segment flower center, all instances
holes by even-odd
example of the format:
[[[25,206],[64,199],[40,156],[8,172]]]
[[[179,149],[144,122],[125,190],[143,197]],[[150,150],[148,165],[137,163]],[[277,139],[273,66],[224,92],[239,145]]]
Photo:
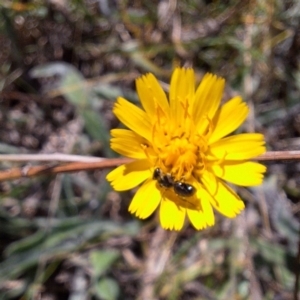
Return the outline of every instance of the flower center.
[[[198,150],[197,146],[189,142],[187,138],[183,137],[173,136],[167,143],[160,148],[160,152],[158,156],[163,168],[169,173],[173,174],[173,175],[176,180],[189,179],[195,166],[197,165],[197,160],[198,156],[197,154]]]
[[[191,176],[198,178],[205,168],[205,153],[207,149],[207,145],[205,136],[201,136],[197,134],[196,130],[191,118],[186,118],[182,125],[170,124],[167,122],[163,125],[160,119],[160,124],[155,124],[153,128],[153,149],[155,154],[154,163],[155,167],[159,167],[164,173],[171,174],[174,179],[178,181],[184,181],[188,182]]]

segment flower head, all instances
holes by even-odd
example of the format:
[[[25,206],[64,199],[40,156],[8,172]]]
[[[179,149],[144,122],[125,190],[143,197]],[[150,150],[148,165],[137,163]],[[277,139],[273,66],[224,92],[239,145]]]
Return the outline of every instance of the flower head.
[[[228,136],[244,122],[248,114],[249,109],[239,96],[233,98],[220,107],[225,83],[224,79],[211,74],[206,74],[199,85],[195,90],[195,77],[193,69],[176,68],[172,75],[168,97],[153,74],[146,74],[136,80],[137,92],[142,105],[142,109],[134,105],[123,98],[119,97],[114,107],[114,113],[122,123],[130,129],[112,129],[111,148],[124,156],[135,159],[130,163],[119,166],[108,174],[107,178],[111,183],[114,189],[120,191],[131,189],[141,184],[134,197],[129,207],[129,211],[142,219],[147,218],[159,207],[160,222],[163,228],[180,230],[183,226],[186,215],[195,228],[199,230],[215,224],[213,208],[229,218],[235,217],[244,207],[244,203],[235,192],[226,182],[244,186],[252,186],[261,184],[265,170],[265,166],[248,160],[265,152],[264,139],[262,134],[252,133],[247,133]]]

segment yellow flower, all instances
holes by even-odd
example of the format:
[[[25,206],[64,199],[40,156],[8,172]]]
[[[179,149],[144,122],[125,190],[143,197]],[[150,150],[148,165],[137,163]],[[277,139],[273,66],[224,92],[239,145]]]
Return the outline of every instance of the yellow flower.
[[[120,191],[131,189],[141,184],[128,208],[131,213],[142,219],[149,217],[158,207],[161,226],[166,229],[181,230],[186,216],[197,230],[202,229],[215,223],[213,208],[229,218],[233,218],[244,209],[244,203],[234,191],[225,182],[243,186],[252,186],[261,184],[266,167],[262,165],[248,160],[266,152],[263,134],[251,133],[239,134],[232,136],[228,136],[244,122],[250,110],[238,95],[220,107],[224,88],[225,80],[212,74],[206,74],[195,91],[195,76],[193,69],[176,68],[171,79],[169,95],[169,99],[153,74],[146,74],[136,80],[137,91],[143,110],[119,96],[113,110],[118,119],[130,129],[112,129],[111,148],[122,155],[134,159],[131,163],[119,166],[108,174],[107,178],[115,190]]]

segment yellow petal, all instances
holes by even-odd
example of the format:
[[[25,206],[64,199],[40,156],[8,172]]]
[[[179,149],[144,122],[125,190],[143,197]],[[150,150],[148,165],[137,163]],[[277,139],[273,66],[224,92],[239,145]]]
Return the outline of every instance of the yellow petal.
[[[194,107],[193,118],[197,127],[199,133],[204,132],[209,124],[207,119],[212,120],[216,112],[219,107],[222,97],[224,89],[225,83],[224,79],[212,74],[207,73],[203,78],[199,86],[196,91]]]
[[[197,196],[200,200],[199,199],[201,206],[201,210],[197,210],[187,209],[187,214],[192,225],[198,230],[204,229],[208,226],[213,226],[215,223],[214,215],[213,211],[212,206],[210,203],[211,199],[211,196],[202,188],[197,191]]]
[[[209,184],[210,188],[210,192],[214,194],[217,190],[217,178],[213,172],[205,171],[204,171],[201,176],[201,182],[203,182],[207,184]]]
[[[156,187],[156,181],[152,180],[152,178],[148,180],[138,189],[129,207],[129,211],[133,214],[142,219],[144,219],[150,216],[158,206],[160,202],[162,197],[160,192]]]
[[[216,191],[212,190],[210,185],[209,182],[203,182],[203,183],[205,187],[212,197],[211,202],[211,203],[216,210],[217,210],[222,214],[229,218],[234,218],[238,213],[239,215],[240,211],[244,209],[244,203],[234,191],[220,180],[217,180],[217,189]]]
[[[136,133],[150,141],[152,137],[151,131],[152,129],[151,123],[148,115],[142,110],[122,97],[119,97],[116,102],[114,106],[113,111],[116,116],[123,124]]]
[[[262,134],[254,133],[249,133],[247,134],[240,134],[224,138],[211,145],[210,146],[210,154],[222,160],[244,160],[252,158],[264,153],[266,150],[265,146],[264,137]]]
[[[249,109],[246,103],[241,100],[243,99],[239,96],[237,96],[225,103],[221,108],[215,117],[213,121],[214,129],[212,133],[209,138],[208,144],[211,144],[229,134],[238,128],[245,120],[249,112]]]
[[[125,164],[118,167],[109,173],[106,177],[107,180],[110,181],[113,188],[118,191],[122,191],[130,189],[135,187],[147,179],[147,178],[152,177],[152,173],[151,173],[149,161],[145,159],[146,160],[140,160]]]
[[[263,174],[266,170],[266,167],[264,165],[254,162],[245,162],[239,163],[233,162],[231,163],[226,163],[219,165],[211,165],[212,170],[216,176],[234,184],[244,186],[253,186],[260,185],[263,180]]]
[[[181,230],[183,226],[186,212],[186,209],[182,207],[177,205],[172,201],[168,200],[167,198],[163,198],[161,202],[160,211],[160,221],[161,225],[164,229],[175,230]]]
[[[118,153],[122,155],[127,157],[139,159],[143,159],[146,158],[145,152],[141,146],[143,144],[147,141],[134,132],[130,130],[124,129],[112,129],[111,132],[112,137],[111,140],[111,148]]]
[[[195,79],[194,70],[189,68],[176,68],[173,73],[170,84],[170,90],[169,95],[171,112],[171,116],[178,125],[182,123],[185,110],[182,106],[187,104],[192,105],[194,101],[195,87]]]
[[[140,77],[136,81],[136,86],[138,95],[143,107],[152,119],[156,117],[157,109],[158,104],[164,112],[167,113],[169,112],[169,104],[166,95],[161,86],[153,74],[150,73]]]

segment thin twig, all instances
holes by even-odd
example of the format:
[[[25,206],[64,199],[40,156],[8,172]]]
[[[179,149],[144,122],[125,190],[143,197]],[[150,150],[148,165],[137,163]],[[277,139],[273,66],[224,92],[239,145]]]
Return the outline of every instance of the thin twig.
[[[52,164],[35,166],[30,166],[26,165],[25,167],[8,169],[0,172],[0,181],[17,179],[23,177],[30,177],[42,175],[48,175],[69,172],[73,172],[93,170],[115,167],[119,165],[128,163],[134,160],[127,158],[120,158],[106,159],[97,157],[85,156],[69,155],[56,153],[56,154],[19,155],[19,160],[16,155],[0,155],[0,161],[17,161],[21,162],[44,161],[53,162]],[[273,152],[268,152],[256,158],[257,161],[269,161],[300,160],[300,151],[271,151]],[[65,162],[64,164],[55,164],[56,161]]]
[[[91,156],[73,155],[61,153],[53,153],[51,154],[0,154],[0,161],[14,162],[30,162],[34,161],[61,162],[99,162],[108,159],[99,157]],[[277,160],[296,160],[300,159],[300,151],[270,151],[254,159],[257,160],[262,161]]]
[[[96,162],[75,162],[57,165],[30,166],[26,166],[22,168],[14,168],[3,171],[0,172],[0,181],[10,180],[19,178],[24,177],[30,177],[42,175],[48,174],[47,175],[62,173],[83,171],[101,169],[114,167],[123,164],[127,163],[132,161],[132,159],[124,158],[116,158],[114,159],[108,159]]]
[[[72,155],[60,153],[54,153],[52,154],[6,154],[0,155],[0,161],[21,162],[43,161],[58,162],[99,162],[107,159],[92,156]]]
[[[268,161],[287,160],[300,160],[300,151],[269,151],[264,154],[255,158],[255,160],[262,161]]]

